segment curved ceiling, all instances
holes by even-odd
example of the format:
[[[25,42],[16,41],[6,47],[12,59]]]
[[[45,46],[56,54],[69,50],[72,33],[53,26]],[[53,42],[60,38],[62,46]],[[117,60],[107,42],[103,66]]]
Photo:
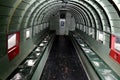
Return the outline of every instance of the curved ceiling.
[[[7,34],[24,29],[30,27],[34,27],[35,25],[39,25],[43,23],[48,23],[51,19],[50,17],[54,15],[60,11],[61,9],[69,11],[74,17],[77,25],[77,23],[78,23],[84,26],[95,28],[97,30],[103,31],[111,34],[118,35],[120,34],[120,22],[119,24],[120,19],[119,14],[116,8],[111,4],[115,3],[119,11],[119,5],[120,1],[102,0],[10,0],[6,1],[4,0],[0,0],[0,12],[1,10],[0,16],[1,19],[0,22],[1,29],[0,27],[1,33],[6,33],[7,31]]]

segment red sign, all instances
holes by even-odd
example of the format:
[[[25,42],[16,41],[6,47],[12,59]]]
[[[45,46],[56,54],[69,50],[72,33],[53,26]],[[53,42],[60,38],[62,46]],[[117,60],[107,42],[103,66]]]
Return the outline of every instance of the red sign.
[[[120,51],[116,50],[115,48],[116,36],[112,35],[111,36],[111,47],[110,56],[116,61],[120,64]]]
[[[20,34],[21,33],[18,32],[8,35],[7,48],[8,46],[8,57],[10,61],[16,57],[19,53],[19,49],[20,39]]]

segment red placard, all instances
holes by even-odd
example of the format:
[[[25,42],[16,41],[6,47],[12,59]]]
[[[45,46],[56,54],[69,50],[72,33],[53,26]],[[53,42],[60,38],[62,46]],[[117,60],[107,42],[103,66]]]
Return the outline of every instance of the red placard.
[[[111,50],[110,52],[110,56],[116,61],[120,64],[120,54],[116,51],[115,50]]]
[[[20,39],[20,32],[18,32],[8,35],[7,48],[8,46],[8,57],[10,61],[16,57],[19,53],[19,49]]]
[[[116,36],[112,35],[111,36],[111,47],[110,45],[111,50],[109,55],[116,61],[120,64],[120,51],[116,50],[115,48]]]

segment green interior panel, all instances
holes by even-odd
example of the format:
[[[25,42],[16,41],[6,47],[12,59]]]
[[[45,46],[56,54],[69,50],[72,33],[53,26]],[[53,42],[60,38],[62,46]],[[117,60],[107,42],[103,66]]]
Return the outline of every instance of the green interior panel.
[[[87,44],[96,52],[99,57],[103,59],[106,63],[107,64],[119,75],[120,74],[119,70],[119,66],[117,62],[115,62],[111,59],[109,55],[110,51],[110,50],[109,46],[104,45],[101,43],[100,43],[94,39],[88,36],[84,33],[81,31],[78,32],[83,35],[81,36],[82,40],[83,38]],[[91,42],[92,42],[92,43],[91,44]],[[96,45],[95,46],[95,44],[96,44]]]
[[[69,31],[72,31],[72,28],[76,28],[75,32],[78,32],[82,39],[84,39],[86,43],[90,46],[92,50],[94,50],[99,57],[114,71],[120,76],[120,70],[119,72],[120,65],[112,59],[111,59],[109,55],[110,51],[111,40],[111,35],[118,36],[120,35],[120,6],[119,8],[120,1],[118,0],[68,0],[0,0],[0,43],[1,41],[0,48],[0,79],[1,79],[5,80],[10,74],[30,53],[39,42],[40,39],[51,30],[56,30],[58,33],[57,29],[59,25],[60,11],[63,10],[71,14],[67,19],[70,27]],[[11,61],[9,61],[7,53],[7,36],[12,33],[16,33],[14,32],[20,32],[20,53]],[[104,33],[104,40],[102,41],[98,40],[99,36],[98,30]],[[26,39],[26,30],[29,29],[31,30],[30,38]],[[89,57],[93,57],[94,58],[96,56],[89,55]],[[101,67],[104,66],[101,62]],[[76,20],[72,20],[73,17]],[[48,25],[44,24],[48,22]],[[92,31],[90,33],[90,27]],[[93,64],[95,63],[93,60]]]

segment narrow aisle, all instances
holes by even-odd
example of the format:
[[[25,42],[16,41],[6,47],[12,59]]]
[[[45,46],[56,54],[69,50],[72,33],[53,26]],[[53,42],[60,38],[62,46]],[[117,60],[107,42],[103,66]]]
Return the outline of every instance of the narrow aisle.
[[[43,73],[40,80],[88,80],[86,75],[81,64],[77,55],[71,41],[70,40],[68,36],[56,36],[56,37],[54,42],[49,56],[43,71]]]

